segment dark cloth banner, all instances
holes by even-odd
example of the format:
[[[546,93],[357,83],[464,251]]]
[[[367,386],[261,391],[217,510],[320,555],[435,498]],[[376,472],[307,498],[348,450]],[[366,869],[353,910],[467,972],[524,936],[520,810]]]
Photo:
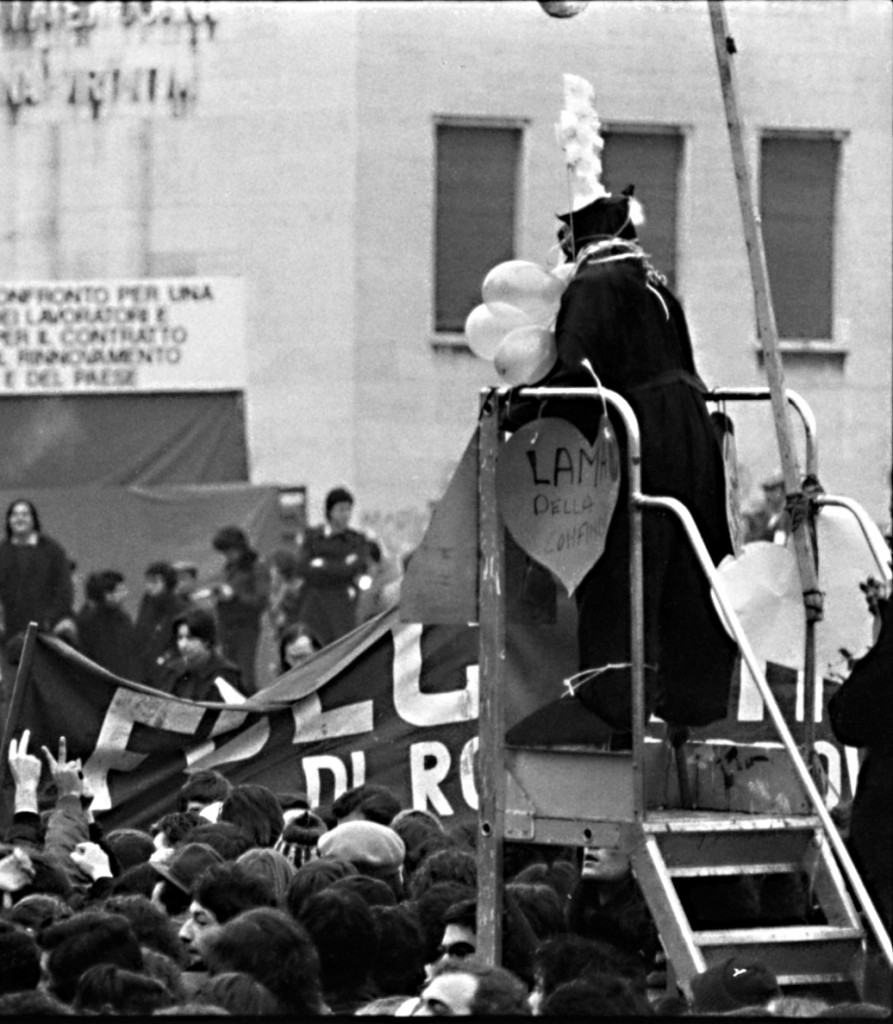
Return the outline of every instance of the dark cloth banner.
[[[67,737],[69,757],[80,757],[94,794],[97,817],[105,827],[144,826],[175,807],[177,791],[190,771],[216,767],[234,783],[255,782],[277,791],[305,790],[312,804],[326,806],[345,789],[366,781],[390,786],[406,806],[427,807],[453,820],[471,817],[478,807],[472,772],[478,710],[478,629],[465,626],[424,626],[400,622],[396,608],[381,614],[285,675],[242,706],[188,702],[113,676],[54,638],[38,636],[13,735],[30,728],[32,752],[44,745],[55,752],[60,734]],[[510,727],[524,719],[533,722],[540,742],[582,742],[599,737],[599,724],[573,699],[561,699],[564,678],[574,671],[573,631],[560,608],[557,626],[510,627],[507,644],[506,724]],[[741,704],[736,687],[729,719],[699,732],[719,739],[742,743],[777,740],[770,719],[738,721],[735,713]],[[782,669],[769,672],[770,682],[789,724],[803,714],[796,673]],[[817,726],[818,748],[835,763],[839,776],[848,774],[839,744],[832,740],[826,710]],[[824,706],[833,687],[826,680]],[[542,725],[528,716],[542,711]]]

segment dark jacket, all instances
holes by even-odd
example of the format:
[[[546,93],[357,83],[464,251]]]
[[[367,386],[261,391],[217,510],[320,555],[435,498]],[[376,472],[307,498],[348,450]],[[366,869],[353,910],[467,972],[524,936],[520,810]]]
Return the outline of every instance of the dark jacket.
[[[715,565],[733,551],[725,503],[725,474],[721,451],[704,397],[705,388],[697,374],[687,325],[680,303],[647,266],[643,258],[619,243],[615,250],[580,266],[562,297],[555,329],[558,363],[542,384],[552,387],[595,387],[595,381],[582,362],[587,359],[602,385],[626,398],[636,415],[641,435],[643,493],[676,498],[690,510]],[[737,648],[725,632],[711,601],[709,585],[679,525],[669,512],[645,511],[643,518],[647,708],[676,725],[703,725],[725,718]],[[617,416],[610,415],[622,454],[620,491],[602,555],[576,590],[580,670],[616,666],[575,691],[582,703],[619,730],[630,728],[629,513],[625,429]],[[592,442],[596,435],[602,408],[597,400],[587,399],[528,403],[519,406],[506,425],[515,427],[541,413],[570,420]]]
[[[893,924],[893,897],[891,893],[893,854],[893,600],[885,606],[881,630],[871,650],[857,662],[849,676],[828,704],[830,724],[837,739],[846,745],[863,748],[864,754],[858,777],[850,826],[850,839],[857,862],[866,875],[869,890],[878,902],[888,930]]]
[[[235,562],[227,564],[224,573],[225,582],[234,590],[230,599],[218,599],[216,611],[221,632],[224,636],[229,632],[251,629],[259,631],[261,617],[269,602],[270,592],[270,576],[268,568],[255,551],[247,548]]]
[[[166,677],[160,681],[159,688],[178,697],[189,700],[203,702],[224,702],[224,696],[215,684],[215,679],[220,678],[241,692],[242,688],[241,671],[215,651],[210,651],[206,660],[197,665],[185,668],[182,659],[176,658],[169,664]]]
[[[37,545],[17,545],[7,541],[0,543],[0,602],[3,606],[6,641],[24,631],[31,620],[37,622],[39,630],[49,631],[62,619],[72,615],[73,589],[69,559],[62,545],[46,535],[39,535]]]
[[[175,592],[165,591],[158,595],[144,594],[141,600],[135,625],[135,653],[137,665],[137,679],[149,685],[156,685],[160,677],[160,660],[172,647],[173,622],[188,606],[187,600]]]
[[[84,655],[114,674],[129,680],[139,680],[135,654],[135,639],[133,622],[127,612],[117,606],[88,602],[79,611],[76,618],[80,649]]]
[[[355,582],[374,563],[381,560],[381,552],[377,544],[358,531],[348,528],[342,532],[331,533],[326,526],[311,527],[306,532],[299,556],[300,564],[299,571],[305,582],[299,617],[321,644],[325,645],[351,631],[356,625],[358,591]],[[310,563],[318,559],[323,562],[316,567]]]

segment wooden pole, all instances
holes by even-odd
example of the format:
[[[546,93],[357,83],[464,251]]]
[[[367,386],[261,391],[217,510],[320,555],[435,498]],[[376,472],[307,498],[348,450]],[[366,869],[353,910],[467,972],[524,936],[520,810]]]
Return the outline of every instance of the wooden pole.
[[[752,187],[743,143],[734,67],[731,58],[735,51],[727,25],[723,0],[708,0],[714,46],[722,92],[755,302],[757,332],[763,351],[781,466],[786,493],[789,497],[803,495],[795,448],[792,443],[784,376],[768,276],[760,219],[754,203]],[[822,595],[819,590],[814,547],[807,516],[801,516],[795,525],[792,536],[803,595],[806,620],[806,648],[804,662],[804,740],[809,760],[814,743],[815,661],[814,624],[822,618]]]
[[[484,401],[480,417],[479,442],[479,525],[480,547],[479,608],[479,684],[480,688],[478,761],[479,831],[477,842],[477,952],[487,963],[501,965],[503,900],[502,886],[505,809],[504,707],[506,636],[503,526],[496,495],[496,465],[499,443],[499,396],[494,390]]]
[[[29,676],[38,627],[36,622],[30,622],[25,633],[22,651],[17,668],[9,707],[3,729],[2,744],[0,751],[0,792],[2,792],[6,779],[9,744],[16,728],[25,689]]]

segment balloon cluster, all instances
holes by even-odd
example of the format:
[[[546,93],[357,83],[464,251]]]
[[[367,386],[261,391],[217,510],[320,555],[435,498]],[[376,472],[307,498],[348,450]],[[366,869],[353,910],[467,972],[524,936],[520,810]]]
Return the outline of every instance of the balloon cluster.
[[[482,287],[483,303],[472,310],[465,323],[465,336],[470,349],[480,358],[492,361],[499,377],[511,386],[536,383],[550,371],[557,359],[554,334],[554,324],[561,296],[574,269],[574,264],[563,264],[551,271],[535,263],[522,260],[512,260],[497,265],[485,277]]]

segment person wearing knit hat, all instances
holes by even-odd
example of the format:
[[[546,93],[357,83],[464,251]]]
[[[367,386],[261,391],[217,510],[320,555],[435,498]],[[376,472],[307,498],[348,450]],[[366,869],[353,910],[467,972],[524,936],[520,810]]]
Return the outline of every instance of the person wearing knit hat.
[[[328,829],[321,817],[309,810],[300,811],[289,820],[273,849],[281,853],[297,868],[317,856],[317,845],[320,838]]]
[[[324,834],[319,840],[318,849],[321,858],[339,857],[354,864],[360,873],[381,879],[390,885],[399,899],[403,890],[403,864],[405,856],[405,845],[397,833],[389,827],[372,821],[359,820],[343,822]]]
[[[740,957],[731,957],[693,977],[691,984],[692,997],[691,1006],[692,1013],[724,1013],[751,1006],[766,1007],[770,1001],[782,994],[775,974],[762,962]]]

